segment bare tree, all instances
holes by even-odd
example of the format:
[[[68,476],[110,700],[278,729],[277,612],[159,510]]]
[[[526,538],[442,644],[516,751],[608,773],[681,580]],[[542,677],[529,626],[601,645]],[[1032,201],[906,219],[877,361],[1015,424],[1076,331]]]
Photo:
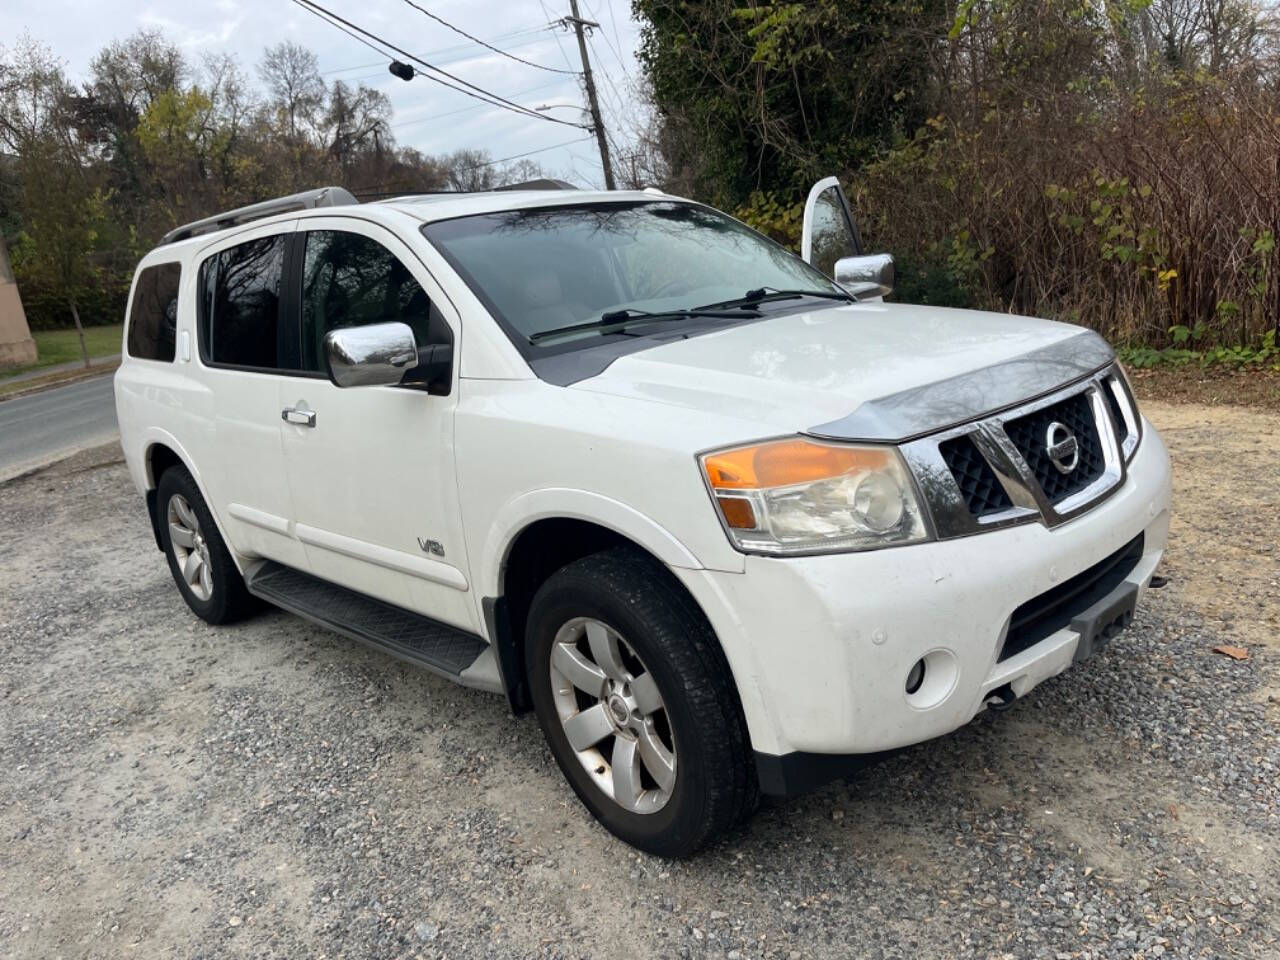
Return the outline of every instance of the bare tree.
[[[393,139],[389,126],[391,107],[386,95],[363,85],[353,88],[338,80],[333,85],[325,118],[328,135],[328,150],[346,176],[357,154],[367,151],[373,152],[376,167],[381,165],[381,160],[393,144]]]
[[[494,162],[487,151],[474,149],[462,149],[442,158],[450,187],[454,190],[468,192],[488,190],[497,185],[496,171]]]
[[[63,73],[61,64],[47,46],[36,42],[25,33],[11,51],[0,45],[0,145],[9,153],[21,156],[25,147],[36,139],[64,126],[66,101],[71,89]]]
[[[157,30],[141,30],[121,41],[114,41],[100,52],[91,63],[93,81],[92,86],[97,98],[109,104],[115,112],[139,116],[161,95],[181,86],[188,77],[189,68],[179,48],[170,42]]]
[[[318,59],[312,51],[290,41],[284,41],[266,49],[258,66],[258,72],[269,93],[269,105],[284,124],[285,131],[290,138],[297,139],[303,132],[313,130],[325,104],[326,89],[318,68]]]

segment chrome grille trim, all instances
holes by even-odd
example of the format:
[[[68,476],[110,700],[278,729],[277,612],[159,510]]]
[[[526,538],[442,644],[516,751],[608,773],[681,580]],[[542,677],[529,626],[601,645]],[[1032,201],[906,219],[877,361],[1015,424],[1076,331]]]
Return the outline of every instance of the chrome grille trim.
[[[931,513],[938,539],[952,539],[1019,524],[1038,521],[1051,528],[1066,522],[1106,500],[1123,486],[1128,464],[1140,441],[1141,419],[1119,368],[1113,364],[1082,380],[1000,413],[904,444],[901,448]],[[1084,488],[1055,504],[1047,497],[1020,451],[1007,435],[1005,424],[1082,394],[1087,397],[1102,445],[1104,468],[1100,476]],[[1013,506],[1001,512],[980,517],[973,516],[958,483],[939,450],[939,444],[959,436],[969,436],[1006,491]],[[1122,444],[1112,407],[1104,391],[1113,391],[1124,419],[1124,440]]]

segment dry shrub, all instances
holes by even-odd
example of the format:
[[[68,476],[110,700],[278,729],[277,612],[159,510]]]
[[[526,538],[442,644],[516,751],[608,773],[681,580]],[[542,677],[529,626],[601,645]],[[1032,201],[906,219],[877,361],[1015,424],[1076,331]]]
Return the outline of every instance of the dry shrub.
[[[854,196],[872,242],[913,262],[934,265],[975,305],[1084,323],[1119,342],[1155,344],[1192,340],[1204,345],[1257,343],[1280,322],[1277,234],[1280,224],[1280,97],[1248,75],[1220,76],[1170,71],[1151,76],[1131,93],[1106,97],[1067,89],[985,109],[980,116],[937,117],[915,138],[855,175]]]

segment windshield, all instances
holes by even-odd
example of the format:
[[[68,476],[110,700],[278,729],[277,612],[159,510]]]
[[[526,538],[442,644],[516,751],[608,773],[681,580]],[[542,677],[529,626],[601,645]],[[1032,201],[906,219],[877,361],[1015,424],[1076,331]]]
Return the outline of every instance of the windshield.
[[[550,343],[556,349],[575,349],[612,337],[637,335],[615,324],[600,325],[601,318],[624,311],[662,315],[738,299],[756,289],[807,291],[828,296],[841,290],[784,248],[717,211],[687,203],[656,201],[525,209],[465,217],[426,225],[422,232],[448,259],[524,351]],[[708,323],[707,318],[665,316],[666,321]],[[581,325],[584,329],[548,336],[549,332]],[[726,316],[722,322],[743,318],[740,313]],[[777,308],[795,307],[793,303],[778,303]]]

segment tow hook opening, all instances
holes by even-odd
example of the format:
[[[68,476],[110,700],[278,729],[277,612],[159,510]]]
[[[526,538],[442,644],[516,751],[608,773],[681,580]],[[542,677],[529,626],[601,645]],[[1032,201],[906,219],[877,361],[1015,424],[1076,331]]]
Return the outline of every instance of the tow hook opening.
[[[1011,684],[1006,684],[988,693],[985,700],[987,707],[993,711],[1002,712],[1011,708],[1018,698]]]

